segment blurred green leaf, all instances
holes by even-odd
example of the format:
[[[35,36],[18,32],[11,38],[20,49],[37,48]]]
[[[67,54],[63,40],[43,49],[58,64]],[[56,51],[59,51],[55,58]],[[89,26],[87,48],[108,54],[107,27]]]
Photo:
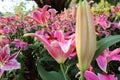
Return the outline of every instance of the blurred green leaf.
[[[15,76],[16,80],[25,80],[22,74],[17,75]]]
[[[37,64],[37,69],[40,76],[41,76],[42,80],[64,80],[62,74],[58,73],[59,72],[53,71],[47,72],[41,65],[38,61]]]
[[[106,38],[102,39],[97,42],[97,47],[93,60],[94,60],[107,48],[120,41],[120,35],[116,35],[114,36],[110,36]]]
[[[8,78],[3,78],[1,79],[0,80],[8,80]]]
[[[117,76],[118,80],[120,80],[120,74],[117,74]]]

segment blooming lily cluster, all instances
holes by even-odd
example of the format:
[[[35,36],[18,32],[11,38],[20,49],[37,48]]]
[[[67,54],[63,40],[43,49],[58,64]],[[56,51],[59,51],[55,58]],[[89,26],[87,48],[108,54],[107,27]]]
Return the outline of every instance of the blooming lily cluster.
[[[20,69],[22,75],[22,70],[29,70],[34,68],[35,67],[30,68],[28,68],[32,66],[25,66],[29,63],[33,64],[38,67],[37,68],[36,75],[38,71],[42,79],[44,75],[40,72],[37,61],[38,62],[44,67],[45,67],[46,71],[48,70],[48,75],[50,70],[49,71],[48,65],[46,69],[46,63],[48,63],[50,67],[50,69],[54,70],[55,69],[57,74],[57,72],[61,74],[60,70],[56,70],[60,68],[53,68],[53,64],[49,64],[50,61],[46,62],[44,60],[42,64],[42,61],[43,57],[50,55],[57,63],[61,65],[62,64],[60,67],[64,77],[67,80],[70,78],[75,79],[68,75],[72,75],[74,74],[68,74],[73,71],[72,70],[76,69],[80,71],[81,79],[87,78],[85,79],[88,80],[117,80],[118,78],[115,72],[109,73],[109,63],[113,61],[120,61],[120,48],[116,43],[117,47],[111,49],[111,47],[106,48],[95,60],[94,62],[96,62],[95,66],[91,64],[96,48],[96,42],[102,38],[107,37],[113,35],[119,34],[120,27],[119,16],[120,8],[117,6],[112,6],[112,8],[108,2],[104,3],[102,2],[98,4],[94,3],[92,4],[91,9],[86,1],[86,0],[82,3],[82,2],[78,5],[76,6],[72,9],[66,9],[59,14],[58,14],[56,10],[51,8],[49,5],[46,5],[42,8],[38,8],[31,12],[29,13],[31,14],[26,16],[22,15],[17,15],[9,17],[0,17],[0,76],[3,77],[2,75],[4,71],[11,71],[14,69]],[[40,46],[36,46],[37,40],[41,43],[42,43]],[[99,6],[101,6],[105,4],[107,4],[104,9]],[[48,55],[45,54],[44,49],[46,49],[48,54]],[[120,67],[118,63],[118,65],[117,70],[120,71]],[[77,69],[76,64],[79,63],[79,67]],[[23,35],[26,36],[34,36],[32,37],[23,37]],[[71,63],[75,60],[79,59],[78,60],[78,61]],[[28,79],[31,76],[27,75]],[[27,61],[23,59],[27,59],[29,61]],[[73,75],[75,76],[76,73],[77,75],[77,72]],[[23,58],[21,59],[19,61],[19,58]],[[32,59],[33,61],[35,63],[32,63]],[[59,67],[57,66],[55,65],[55,67]],[[17,71],[16,74],[18,74]],[[34,37],[35,39],[32,38]],[[44,69],[43,72],[45,71]],[[101,71],[96,71],[99,70]]]

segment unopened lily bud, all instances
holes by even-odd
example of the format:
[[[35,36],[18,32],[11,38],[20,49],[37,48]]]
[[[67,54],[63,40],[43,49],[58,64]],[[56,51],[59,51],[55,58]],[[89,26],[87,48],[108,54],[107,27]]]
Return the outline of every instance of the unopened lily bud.
[[[96,48],[96,40],[95,27],[93,23],[93,18],[90,11],[90,8],[86,0],[83,1],[85,2],[80,2],[77,10],[76,25],[76,47],[78,59],[79,60],[80,70],[84,72],[89,67],[95,52]]]

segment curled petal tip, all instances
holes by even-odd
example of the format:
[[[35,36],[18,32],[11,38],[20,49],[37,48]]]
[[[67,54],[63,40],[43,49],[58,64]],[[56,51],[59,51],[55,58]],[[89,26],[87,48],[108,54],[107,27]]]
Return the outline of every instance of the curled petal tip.
[[[24,34],[23,37],[29,36],[28,35],[28,34]]]
[[[30,36],[31,36],[35,33],[27,33],[23,35],[23,37]]]

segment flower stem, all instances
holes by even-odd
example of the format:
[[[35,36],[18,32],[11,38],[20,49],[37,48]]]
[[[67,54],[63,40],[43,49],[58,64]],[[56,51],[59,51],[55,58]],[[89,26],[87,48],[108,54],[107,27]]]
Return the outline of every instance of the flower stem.
[[[67,79],[63,66],[63,64],[60,64],[60,68],[64,77],[65,80],[67,80]]]
[[[81,77],[80,75],[79,80],[85,80],[84,73],[85,72],[81,71]]]

